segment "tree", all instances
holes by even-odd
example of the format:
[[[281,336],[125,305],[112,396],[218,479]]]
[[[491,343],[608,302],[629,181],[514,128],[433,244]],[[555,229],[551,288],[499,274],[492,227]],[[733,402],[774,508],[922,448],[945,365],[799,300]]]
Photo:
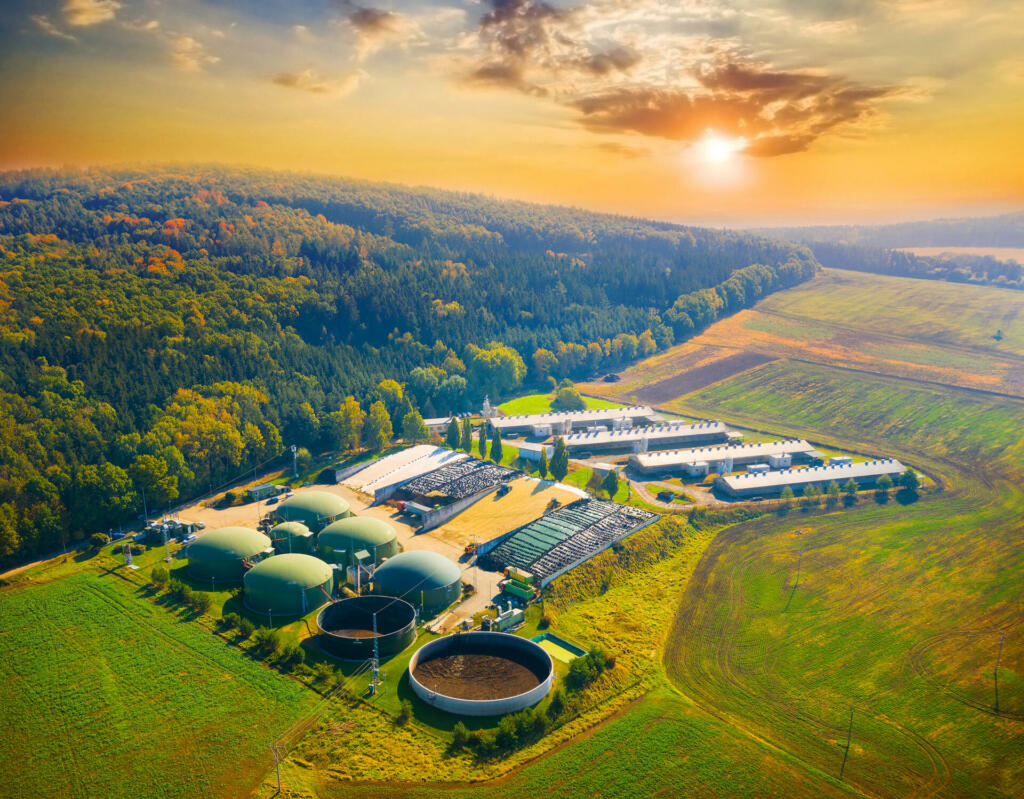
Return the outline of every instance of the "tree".
[[[241,618],[241,619],[238,625],[238,632],[241,639],[247,639],[252,636],[256,628],[252,621],[246,618]]]
[[[492,436],[490,450],[490,459],[496,463],[500,463],[502,458],[502,441],[500,431],[497,427],[495,427]]]
[[[414,443],[422,443],[430,440],[430,435],[422,416],[417,410],[413,409],[407,412],[402,418],[401,425],[403,438]]]
[[[445,440],[445,444],[449,449],[458,450],[461,440],[460,429],[458,421],[453,417],[449,422],[446,433]]]
[[[840,487],[836,481],[831,481],[828,485],[826,491],[826,505],[830,508],[834,508],[840,502]]]
[[[899,479],[899,483],[902,488],[910,492],[915,492],[919,488],[920,482],[918,475],[912,468],[908,467]]]
[[[556,439],[554,451],[549,464],[550,471],[557,481],[561,481],[565,479],[569,469],[569,462],[568,451],[563,438],[560,436]]]
[[[338,411],[331,414],[328,419],[328,427],[332,442],[339,450],[346,451],[356,449],[360,446],[366,415],[359,403],[352,395],[346,397]]]
[[[192,598],[191,605],[197,613],[204,614],[208,612],[212,605],[212,600],[208,593],[202,592],[194,592]]]
[[[313,459],[312,455],[309,449],[305,447],[299,447],[296,452],[296,460],[299,471],[303,472],[309,469],[312,463]]]
[[[110,537],[106,534],[97,532],[90,536],[90,542],[93,548],[99,549],[109,543]]]
[[[490,396],[494,399],[510,392],[521,384],[526,374],[526,367],[522,358],[516,350],[500,342],[492,341],[486,350],[471,344],[466,349],[467,372],[471,383],[477,390]]]
[[[781,506],[788,509],[792,506],[795,496],[793,490],[790,486],[785,486],[780,494]]]
[[[178,476],[173,474],[169,474],[168,463],[161,458],[148,454],[142,454],[137,457],[128,469],[129,476],[139,490],[144,492],[148,506],[153,508],[162,507],[179,496]]]
[[[19,550],[21,544],[21,540],[17,530],[17,518],[14,506],[9,503],[3,503],[0,507],[0,558],[8,558]]]
[[[883,498],[888,498],[888,492],[894,485],[893,481],[889,475],[883,474],[877,479],[875,484],[879,496]]]
[[[803,490],[803,505],[808,508],[819,505],[821,492],[815,483],[808,483]]]
[[[560,410],[566,411],[583,410],[586,406],[583,398],[575,387],[571,385],[560,388],[557,392],[553,405]]]
[[[547,445],[542,445],[540,453],[539,468],[539,473],[542,479],[547,479],[548,475],[548,466]]]
[[[554,353],[547,349],[539,348],[533,353],[532,360],[535,374],[539,380],[543,380],[549,376],[558,366],[558,360]]]
[[[460,448],[468,453],[472,451],[473,441],[473,430],[472,423],[469,417],[463,418],[460,444]]]
[[[393,436],[393,430],[390,416],[383,401],[378,400],[371,405],[364,429],[364,434],[367,446],[374,451],[379,451],[386,447]]]
[[[158,564],[152,568],[150,577],[151,581],[159,588],[166,586],[170,578],[169,572],[167,568]]]
[[[486,457],[487,449],[487,435],[486,430],[487,426],[485,422],[481,426],[479,430],[477,444],[477,448],[480,458]]]
[[[842,490],[845,496],[845,503],[849,505],[855,503],[857,499],[859,488],[859,484],[852,477],[843,485]]]
[[[394,415],[406,397],[405,392],[402,385],[393,379],[386,379],[377,384],[376,391],[377,395],[384,404],[389,414]]]
[[[610,500],[614,499],[619,487],[619,476],[617,470],[611,469],[604,478],[601,485],[602,489],[607,492]]]
[[[466,726],[463,722],[459,721],[454,725],[452,730],[453,738],[453,746],[457,749],[461,749],[465,747],[469,740],[469,732]]]

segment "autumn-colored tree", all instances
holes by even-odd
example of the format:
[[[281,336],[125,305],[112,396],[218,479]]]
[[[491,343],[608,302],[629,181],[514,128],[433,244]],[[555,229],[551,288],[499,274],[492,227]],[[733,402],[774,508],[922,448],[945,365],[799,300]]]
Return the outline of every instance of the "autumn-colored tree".
[[[390,416],[383,401],[379,400],[371,405],[363,430],[366,446],[373,451],[379,451],[386,447],[394,435]]]

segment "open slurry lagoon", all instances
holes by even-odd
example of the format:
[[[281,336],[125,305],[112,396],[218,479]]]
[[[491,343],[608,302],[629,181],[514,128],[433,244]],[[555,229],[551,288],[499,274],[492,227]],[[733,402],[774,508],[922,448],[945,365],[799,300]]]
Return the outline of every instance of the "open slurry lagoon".
[[[539,685],[541,680],[528,666],[507,657],[482,654],[454,654],[435,658],[418,664],[414,674],[423,685],[436,692],[456,697],[470,699],[493,699],[522,694]]]

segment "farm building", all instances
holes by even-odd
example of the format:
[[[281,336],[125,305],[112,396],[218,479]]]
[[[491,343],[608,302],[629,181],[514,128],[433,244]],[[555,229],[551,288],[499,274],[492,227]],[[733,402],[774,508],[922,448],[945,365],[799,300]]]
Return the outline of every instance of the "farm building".
[[[500,430],[502,434],[513,433],[532,434],[534,425],[551,428],[546,434],[563,435],[595,425],[602,425],[612,429],[620,427],[633,427],[652,423],[658,418],[655,412],[648,406],[631,406],[622,408],[555,412],[489,418],[488,423],[491,430]]]
[[[561,507],[515,530],[481,545],[478,551],[480,566],[499,571],[511,566],[534,574],[542,586],[625,537],[660,518],[656,513],[610,502],[586,498]]]
[[[684,449],[653,453],[636,453],[629,458],[630,467],[637,472],[643,474],[686,471],[691,476],[717,470],[720,464],[725,464],[730,473],[735,467],[761,463],[772,465],[772,458],[777,463],[785,462],[785,457],[800,458],[813,451],[813,447],[805,440],[782,440],[770,442],[733,444]]]
[[[554,446],[549,444],[534,443],[523,441],[515,444],[519,457],[525,460],[539,463],[542,451],[546,451],[549,462],[554,452]]]
[[[310,490],[299,492],[281,502],[270,515],[281,521],[297,521],[307,526],[311,532],[317,533],[328,524],[338,519],[350,515],[349,505],[344,499],[334,494],[322,491]]]
[[[246,607],[255,613],[284,616],[294,616],[303,615],[331,600],[333,588],[333,569],[318,558],[302,554],[281,554],[262,561],[245,574],[243,599]]]
[[[457,600],[461,594],[461,573],[457,565],[443,556],[427,550],[415,550],[401,553],[388,560],[376,570],[373,577],[378,593],[403,599],[427,614],[438,612]]]
[[[309,554],[313,551],[313,534],[305,524],[297,521],[279,523],[269,531],[275,550],[280,554],[288,553]]]
[[[329,563],[348,565],[355,565],[357,561],[355,556],[357,552],[364,551],[370,555],[376,564],[398,553],[398,543],[395,530],[384,521],[370,517],[350,517],[336,521],[324,528],[318,536],[317,549],[320,558]]]
[[[564,437],[564,441],[570,453],[585,452],[597,453],[620,452],[646,452],[650,449],[657,449],[675,445],[691,445],[727,442],[739,435],[730,432],[723,422],[707,421],[694,424],[670,424],[576,433]]]
[[[216,582],[236,582],[241,580],[248,564],[267,557],[273,553],[271,539],[257,531],[242,527],[225,527],[208,531],[200,536],[187,547],[189,575],[198,580]]]
[[[518,470],[470,457],[441,467],[387,489],[379,489],[374,496],[377,503],[390,498],[406,502],[405,510],[419,515],[422,530],[434,529],[520,474]]]
[[[905,471],[904,465],[894,458],[842,465],[816,466],[800,469],[793,469],[757,474],[724,475],[716,478],[714,486],[730,496],[739,497],[778,495],[787,487],[792,488],[794,492],[798,492],[811,483],[822,489],[833,481],[841,485],[852,479],[862,486],[871,486],[884,474],[894,479]]]
[[[464,460],[470,456],[465,453],[429,445],[417,445],[382,457],[366,463],[358,464],[336,472],[336,480],[346,486],[376,498],[377,491],[386,491],[391,487],[438,468],[442,466]]]

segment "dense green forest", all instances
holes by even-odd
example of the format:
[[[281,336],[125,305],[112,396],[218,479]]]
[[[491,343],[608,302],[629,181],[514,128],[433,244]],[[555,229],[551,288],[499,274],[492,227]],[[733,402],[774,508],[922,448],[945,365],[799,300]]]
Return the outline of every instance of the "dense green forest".
[[[0,561],[14,561],[121,523],[139,513],[144,490],[151,509],[196,495],[278,456],[287,444],[334,448],[383,443],[390,434],[418,428],[414,419],[474,408],[483,396],[504,397],[523,384],[599,373],[664,348],[770,292],[807,279],[818,265],[808,249],[740,233],[706,230],[454,193],[310,176],[211,168],[40,171],[0,174]]]

